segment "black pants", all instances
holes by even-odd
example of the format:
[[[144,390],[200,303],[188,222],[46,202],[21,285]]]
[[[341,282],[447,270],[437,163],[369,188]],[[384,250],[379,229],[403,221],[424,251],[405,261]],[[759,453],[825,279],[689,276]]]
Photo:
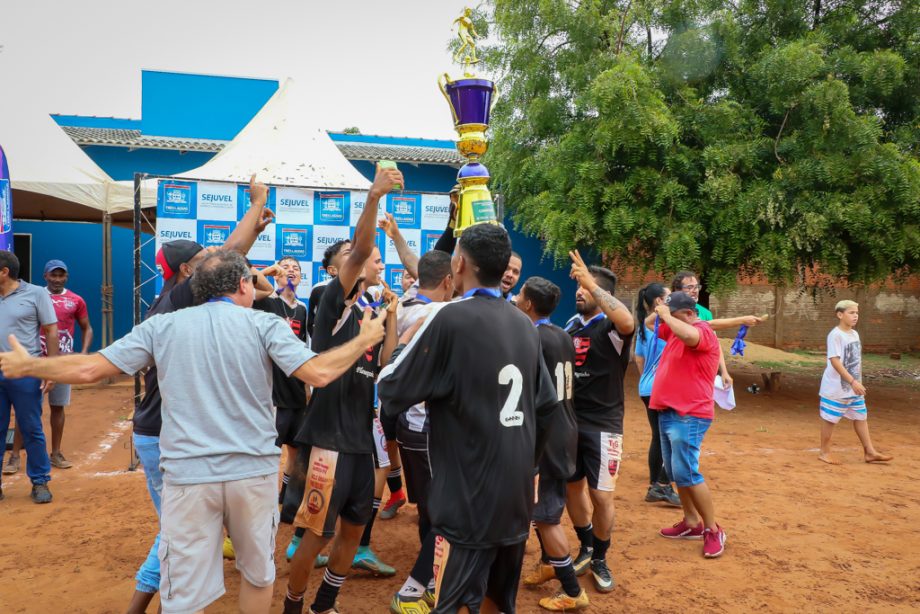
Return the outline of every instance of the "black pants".
[[[652,433],[648,454],[649,476],[649,484],[657,483],[664,484],[671,483],[664,465],[663,462],[659,424],[659,416],[660,412],[649,409],[649,405],[650,397],[641,397],[647,411],[647,415]]]

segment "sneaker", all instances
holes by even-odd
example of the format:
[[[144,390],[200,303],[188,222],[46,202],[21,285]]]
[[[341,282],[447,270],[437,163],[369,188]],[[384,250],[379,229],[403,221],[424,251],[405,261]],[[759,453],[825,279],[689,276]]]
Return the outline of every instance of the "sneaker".
[[[53,500],[52,494],[46,484],[36,484],[32,486],[31,499],[37,504],[44,504],[49,503]]]
[[[2,473],[6,475],[11,475],[17,473],[20,469],[21,463],[21,459],[20,455],[16,454],[10,453],[8,457],[7,461],[4,465]]]
[[[537,586],[555,578],[555,572],[552,566],[541,562],[537,564],[532,573],[524,577],[523,582],[525,586]]]
[[[590,566],[596,589],[602,593],[608,593],[615,589],[615,582],[605,560],[591,560]]]
[[[588,571],[593,553],[593,547],[586,547],[582,546],[573,562],[574,568],[577,576],[583,576]]]
[[[702,522],[696,527],[691,527],[687,524],[685,519],[684,519],[670,527],[663,528],[658,532],[663,537],[671,539],[702,539],[703,535],[703,526]]]
[[[399,508],[406,504],[407,500],[403,489],[401,487],[396,493],[392,493],[383,508],[379,512],[378,517],[383,520],[388,520],[394,518],[397,514]]]
[[[231,540],[229,537],[225,537],[223,544],[223,557],[229,559],[235,559],[235,551]]]
[[[65,458],[61,452],[56,452],[58,453],[53,453],[50,457],[50,461],[52,465],[57,468],[64,469],[70,468],[74,465]]]
[[[568,612],[586,608],[590,605],[586,591],[582,588],[578,597],[571,597],[563,591],[552,597],[544,598],[539,601],[539,605],[546,610],[555,611]]]
[[[396,572],[395,568],[383,563],[371,549],[369,546],[359,546],[353,561],[352,567],[356,569],[360,569],[372,572],[375,576],[393,576]]]
[[[422,597],[415,598],[411,597],[404,597],[397,592],[392,599],[389,610],[390,614],[429,614],[431,610],[430,606],[426,602]]]
[[[434,592],[430,589],[426,589],[422,596],[422,600],[432,609],[435,607],[436,601],[436,597]]]
[[[723,554],[727,536],[723,530],[717,524],[717,532],[707,528],[703,532],[703,553],[705,558],[717,558]]]
[[[290,562],[294,556],[301,542],[301,538],[295,535],[292,538],[286,550],[285,556],[287,561]]]
[[[666,485],[654,484],[649,486],[645,499],[646,502],[654,503],[655,502],[662,502],[675,507],[681,507],[681,502],[678,494],[673,489],[670,484]]]

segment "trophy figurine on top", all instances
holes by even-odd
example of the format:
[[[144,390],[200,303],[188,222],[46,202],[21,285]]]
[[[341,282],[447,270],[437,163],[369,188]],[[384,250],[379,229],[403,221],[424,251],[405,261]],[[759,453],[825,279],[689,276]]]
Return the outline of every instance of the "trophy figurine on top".
[[[458,134],[457,149],[467,161],[458,172],[458,182],[461,186],[457,224],[454,231],[456,236],[460,236],[465,228],[473,224],[484,223],[498,224],[494,203],[488,188],[489,172],[479,160],[486,152],[488,145],[485,134],[489,123],[489,117],[496,91],[495,84],[491,81],[476,77],[471,66],[479,62],[476,52],[476,32],[470,17],[472,9],[466,8],[463,14],[452,23],[457,24],[461,46],[454,56],[455,61],[463,61],[464,77],[453,81],[446,72],[438,78],[438,84],[451,109],[455,128]]]

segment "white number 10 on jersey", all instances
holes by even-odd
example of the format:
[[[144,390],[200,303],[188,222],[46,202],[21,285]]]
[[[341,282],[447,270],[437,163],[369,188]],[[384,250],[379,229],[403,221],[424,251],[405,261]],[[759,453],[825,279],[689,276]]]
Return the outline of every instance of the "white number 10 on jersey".
[[[508,427],[522,426],[524,421],[524,413],[517,409],[523,389],[523,377],[519,369],[514,364],[508,364],[499,371],[498,378],[498,383],[503,386],[510,384],[511,389],[507,398],[500,412],[500,421],[503,426]]]

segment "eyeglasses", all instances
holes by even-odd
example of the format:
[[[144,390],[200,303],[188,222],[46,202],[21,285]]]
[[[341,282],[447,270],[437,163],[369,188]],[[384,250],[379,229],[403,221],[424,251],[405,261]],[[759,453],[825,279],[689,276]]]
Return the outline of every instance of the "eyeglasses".
[[[694,284],[692,285],[683,285],[681,286],[683,290],[687,290],[691,291],[696,290],[700,290],[702,285],[698,284]]]

